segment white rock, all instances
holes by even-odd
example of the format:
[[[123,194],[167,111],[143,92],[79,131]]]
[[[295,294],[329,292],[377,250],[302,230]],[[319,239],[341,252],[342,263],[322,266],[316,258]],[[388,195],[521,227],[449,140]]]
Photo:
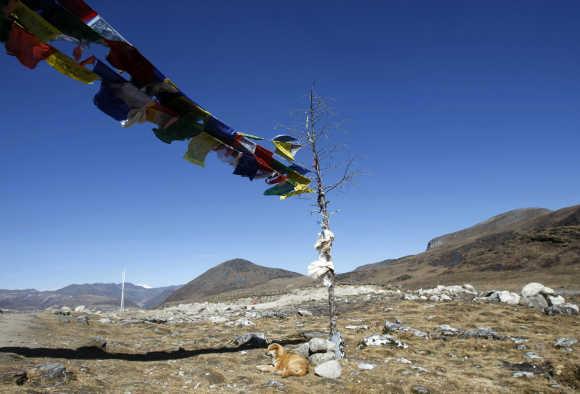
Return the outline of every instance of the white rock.
[[[362,370],[371,370],[375,368],[377,366],[374,364],[363,362],[358,362],[357,365],[358,368]]]
[[[77,306],[74,310],[75,312],[80,313],[84,312],[86,308],[84,305],[81,305]]]
[[[311,353],[325,352],[330,351],[334,352],[336,349],[336,345],[332,342],[328,340],[321,338],[312,338],[309,342],[309,348]]]
[[[340,363],[336,360],[332,360],[323,363],[315,367],[314,373],[319,376],[331,379],[337,379],[341,377],[342,369]]]
[[[452,301],[452,298],[446,294],[442,294],[440,297],[440,301]]]
[[[500,302],[505,303],[511,305],[515,305],[519,304],[520,300],[520,296],[517,294],[512,292],[506,291],[498,291],[496,293],[498,297]]]
[[[522,299],[524,304],[532,308],[535,308],[541,311],[542,311],[549,306],[546,300],[543,295],[538,293],[539,294],[537,294],[533,296],[524,296]]]
[[[535,296],[539,294],[549,295],[553,295],[554,294],[554,290],[548,287],[547,287],[540,283],[535,282],[531,282],[526,285],[522,288],[521,295],[524,297],[531,297]]]
[[[309,361],[314,365],[318,365],[326,362],[331,360],[335,360],[337,355],[333,352],[326,352],[324,353],[317,353],[313,354],[309,357]]]
[[[464,284],[463,287],[465,289],[469,292],[474,293],[472,294],[477,294],[477,292],[475,288],[470,284]]]
[[[547,298],[549,299],[552,305],[560,305],[565,304],[565,298],[559,295],[555,296],[549,295]]]

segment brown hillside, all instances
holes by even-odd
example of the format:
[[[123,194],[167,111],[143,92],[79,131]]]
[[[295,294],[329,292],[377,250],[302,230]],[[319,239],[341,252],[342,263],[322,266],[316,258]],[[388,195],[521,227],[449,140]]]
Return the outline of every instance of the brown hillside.
[[[256,286],[262,286],[266,283],[275,279],[279,280],[284,279],[299,278],[303,275],[286,270],[264,267],[242,259],[233,259],[220,264],[194,279],[176,291],[166,299],[166,303],[191,302],[203,301],[221,294],[228,293],[243,293],[248,289],[254,288]]]
[[[580,288],[580,205],[540,215],[519,223],[516,230],[499,231],[466,241],[458,245],[442,245],[417,255],[366,266],[366,268],[338,276],[341,283],[361,283],[402,285],[406,287],[424,287],[444,284],[468,282],[483,287],[510,287],[516,289],[529,281],[536,280],[553,287]]]

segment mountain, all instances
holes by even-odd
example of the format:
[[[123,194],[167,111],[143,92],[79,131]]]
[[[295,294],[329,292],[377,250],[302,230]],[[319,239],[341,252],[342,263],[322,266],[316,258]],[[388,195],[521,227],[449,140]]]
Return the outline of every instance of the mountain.
[[[18,310],[37,310],[55,306],[65,306],[74,307],[80,305],[91,306],[106,309],[116,308],[120,304],[121,292],[121,284],[107,283],[95,283],[93,284],[74,284],[55,291],[40,291],[32,289],[22,290],[0,290],[0,308]],[[180,286],[173,286],[154,288],[147,288],[129,283],[125,283],[125,305],[129,307],[152,308],[158,306],[174,291]]]
[[[462,230],[452,233],[437,237],[429,241],[426,249],[429,250],[439,247],[446,246],[459,245],[478,238],[495,233],[518,229],[524,223],[530,220],[546,214],[551,211],[543,208],[526,208],[509,211],[493,217],[483,222]]]
[[[428,251],[415,255],[364,266],[349,273],[338,275],[340,283],[366,283],[402,285],[406,287],[423,287],[444,284],[469,282],[475,285],[517,287],[534,280],[556,287],[579,287],[580,279],[580,204],[555,211],[536,209],[515,210],[497,216],[467,229],[432,239]]]
[[[211,297],[226,293],[236,292],[236,294],[240,294],[257,286],[263,287],[270,282],[278,281],[276,287],[285,286],[285,280],[291,280],[303,278],[300,274],[286,270],[264,267],[243,259],[234,259],[222,263],[212,268],[180,288],[167,298],[166,303],[191,302],[206,300]]]

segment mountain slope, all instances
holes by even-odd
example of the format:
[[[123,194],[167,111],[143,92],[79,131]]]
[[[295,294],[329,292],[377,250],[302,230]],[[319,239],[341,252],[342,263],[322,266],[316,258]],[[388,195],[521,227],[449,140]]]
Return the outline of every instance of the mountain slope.
[[[180,288],[167,298],[166,302],[169,303],[202,301],[212,296],[234,291],[240,291],[262,285],[267,282],[274,280],[299,278],[303,275],[293,272],[279,269],[264,267],[242,259],[233,259],[220,264],[212,268]]]
[[[529,217],[516,223],[510,222],[506,223],[504,232],[499,225],[492,231],[478,237],[466,238],[460,243],[449,243],[433,247],[423,253],[373,265],[368,265],[363,269],[340,275],[338,280],[344,283],[361,283],[396,284],[408,287],[433,286],[439,284],[469,282],[485,286],[489,284],[511,286],[515,288],[530,281],[535,280],[554,286],[579,287],[580,279],[580,205]]]
[[[550,212],[550,210],[542,208],[526,208],[522,209],[518,209],[506,212],[470,227],[456,232],[437,237],[428,242],[427,251],[438,247],[457,245],[488,235],[495,233],[518,229],[524,223]]]

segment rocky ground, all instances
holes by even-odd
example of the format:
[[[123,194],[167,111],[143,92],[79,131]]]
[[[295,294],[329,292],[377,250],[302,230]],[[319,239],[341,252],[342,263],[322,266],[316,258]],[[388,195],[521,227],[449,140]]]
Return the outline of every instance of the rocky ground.
[[[327,326],[325,289],[304,289],[282,296],[241,299],[230,303],[206,303],[181,305],[153,311],[130,310],[123,313],[107,313],[83,309],[47,311],[35,314],[0,313],[0,392],[69,393],[117,392],[121,393],[245,392],[461,393],[534,392],[574,393],[580,391],[580,359],[577,341],[580,337],[580,319],[573,306],[577,299],[567,294],[565,301],[540,284],[518,294],[506,292],[478,292],[470,286],[441,287],[411,292],[377,287],[343,286],[337,289],[339,301],[339,328],[344,338],[346,358],[336,363],[333,345],[321,339]],[[284,378],[256,370],[256,365],[270,362],[265,353],[267,343],[274,341],[308,355],[318,367],[304,378]]]

